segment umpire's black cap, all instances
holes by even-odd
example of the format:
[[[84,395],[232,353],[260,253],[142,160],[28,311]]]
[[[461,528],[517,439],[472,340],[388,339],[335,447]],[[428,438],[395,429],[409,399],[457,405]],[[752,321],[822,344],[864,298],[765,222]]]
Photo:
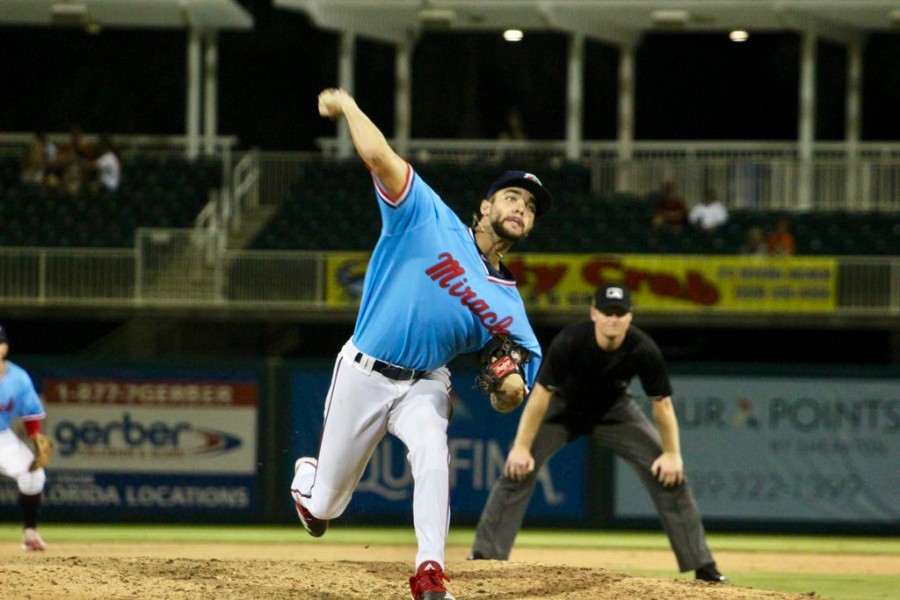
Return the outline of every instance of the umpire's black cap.
[[[8,341],[4,327],[0,324],[0,343],[7,343]]]
[[[609,284],[598,288],[595,294],[594,304],[598,310],[604,311],[604,309],[615,308],[623,309],[627,312],[631,312],[632,308],[630,293],[628,289],[620,284]]]
[[[490,198],[499,190],[511,187],[519,187],[524,189],[534,195],[537,207],[536,216],[540,216],[550,210],[553,203],[553,199],[549,192],[543,186],[538,177],[530,173],[523,171],[510,170],[506,172],[490,186],[485,197]]]

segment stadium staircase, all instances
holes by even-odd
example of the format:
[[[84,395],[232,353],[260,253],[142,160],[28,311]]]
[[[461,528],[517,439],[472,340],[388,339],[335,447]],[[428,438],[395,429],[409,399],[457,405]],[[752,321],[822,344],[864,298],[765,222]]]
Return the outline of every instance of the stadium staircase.
[[[61,190],[23,184],[20,180],[21,158],[0,154],[0,246],[59,249],[108,249],[141,247],[141,297],[164,302],[172,296],[181,301],[204,303],[215,295],[220,285],[213,262],[208,261],[215,240],[196,225],[198,216],[209,210],[218,216],[223,210],[217,204],[227,182],[220,159],[190,161],[180,156],[130,154],[123,161],[122,185],[115,191],[95,190],[86,185],[74,196]],[[165,324],[136,317],[110,333],[88,350],[122,355],[134,349],[183,347],[187,344],[202,344],[203,340]],[[240,219],[232,218],[227,226],[218,221],[217,227],[227,227],[227,249],[241,249],[253,238],[276,211],[270,206],[246,201],[241,207]],[[254,173],[238,182],[252,188]],[[228,216],[237,214],[231,209]]]
[[[191,220],[186,228],[166,229],[155,228],[138,230],[136,244],[144,246],[139,254],[144,259],[141,295],[145,298],[164,302],[167,298],[176,297],[180,303],[196,301],[197,305],[207,310],[221,295],[222,256],[229,257],[229,251],[243,250],[276,213],[274,205],[258,201],[258,154],[251,151],[234,166],[231,184],[209,190],[209,201]],[[92,352],[125,355],[133,351],[166,354],[188,351],[202,352],[204,348],[225,346],[220,339],[224,332],[212,329],[186,331],[178,324],[140,317],[135,317],[94,343],[87,351]]]

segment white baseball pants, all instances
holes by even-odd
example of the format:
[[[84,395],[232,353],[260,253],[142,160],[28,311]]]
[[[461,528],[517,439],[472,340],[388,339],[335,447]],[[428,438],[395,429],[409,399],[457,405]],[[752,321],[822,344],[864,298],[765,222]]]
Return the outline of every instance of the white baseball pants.
[[[340,516],[347,506],[377,445],[387,433],[393,434],[405,444],[414,482],[413,517],[418,543],[416,566],[429,559],[445,565],[445,547],[450,518],[449,495],[449,454],[447,442],[447,428],[451,411],[449,370],[444,367],[427,373],[419,380],[401,381],[388,378],[372,369],[375,359],[364,354],[357,363],[360,352],[349,340],[338,355],[324,410],[324,422],[317,467],[304,463],[296,472],[292,485],[292,496],[318,518],[330,520]]]

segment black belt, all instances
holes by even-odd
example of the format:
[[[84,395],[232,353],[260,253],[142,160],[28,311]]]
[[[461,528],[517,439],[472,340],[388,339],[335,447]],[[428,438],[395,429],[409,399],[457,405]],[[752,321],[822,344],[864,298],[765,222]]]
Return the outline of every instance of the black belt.
[[[380,360],[374,359],[372,366],[372,370],[379,373],[388,378],[400,381],[418,380],[425,375],[428,371],[420,370],[408,369],[393,365]],[[360,363],[365,355],[361,352],[358,352],[353,362]]]

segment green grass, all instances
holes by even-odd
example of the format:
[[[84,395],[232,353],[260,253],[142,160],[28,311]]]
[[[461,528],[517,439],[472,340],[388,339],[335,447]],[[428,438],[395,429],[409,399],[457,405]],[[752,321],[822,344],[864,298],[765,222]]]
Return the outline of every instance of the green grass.
[[[69,542],[88,541],[230,543],[322,543],[299,533],[297,527],[248,525],[242,526],[124,525],[92,525],[80,524],[58,525],[48,523],[40,526],[47,539]],[[815,593],[815,598],[831,600],[893,600],[900,597],[900,575],[816,574],[766,572],[762,573],[729,570],[726,574],[735,586],[804,594]],[[900,539],[842,536],[718,534],[708,535],[709,545],[716,551],[884,555],[892,556],[900,566]],[[658,549],[668,550],[669,546],[665,535],[655,532],[524,530],[517,539],[517,547],[539,548]],[[415,536],[411,527],[343,527],[336,522],[328,531],[328,543],[355,545],[415,545]],[[453,547],[469,547],[474,535],[472,529],[452,529],[447,544]],[[692,573],[678,574],[669,569],[630,569],[627,574],[671,578],[690,578]],[[0,525],[0,540],[18,541],[22,531],[20,524],[4,523]]]
[[[728,570],[726,574],[732,584],[748,588],[805,594],[816,593],[812,597],[830,600],[895,600],[900,598],[900,575],[868,575],[814,574],[786,572],[782,573],[774,572],[763,573]],[[894,557],[900,569],[900,538],[882,538],[843,536],[732,534],[708,534],[707,539],[714,551],[841,554],[886,555]],[[525,530],[520,533],[516,541],[517,547],[549,547],[624,549],[669,549],[668,539],[659,532],[616,532]],[[668,578],[691,578],[693,573],[673,574],[671,570],[653,569],[631,569],[624,571],[630,574]],[[471,541],[471,533],[461,532],[465,539]]]
[[[835,554],[853,553],[864,554],[891,554],[900,556],[900,538],[888,538],[771,534],[723,534],[709,533],[707,537],[709,545],[717,550],[749,552],[809,552]],[[668,540],[663,534],[655,532],[577,531],[543,530],[525,530],[516,538],[516,544],[534,547],[547,546],[597,548],[629,548],[650,549],[669,548]]]

